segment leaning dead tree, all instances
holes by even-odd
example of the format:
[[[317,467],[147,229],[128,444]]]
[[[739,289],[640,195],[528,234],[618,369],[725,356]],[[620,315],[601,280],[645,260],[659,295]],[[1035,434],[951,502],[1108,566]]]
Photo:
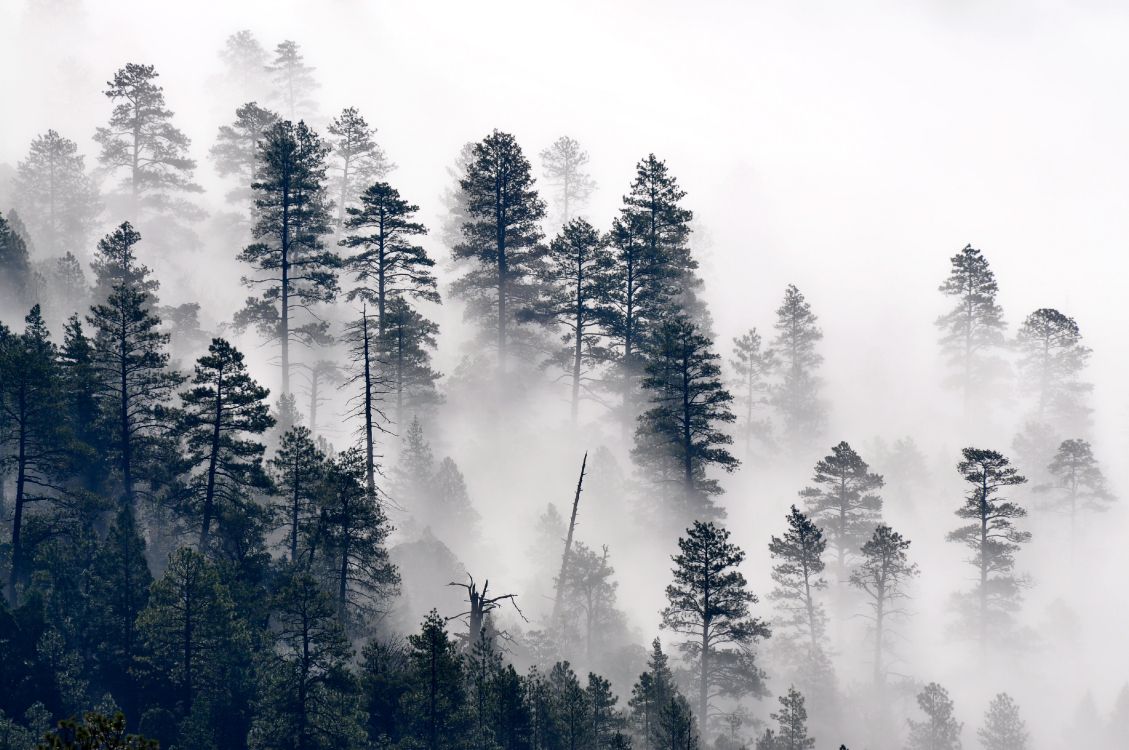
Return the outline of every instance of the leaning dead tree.
[[[556,622],[559,614],[562,597],[562,592],[568,570],[575,527],[577,519],[578,508],[586,467],[587,453],[585,451],[572,505],[570,521],[564,547],[560,572],[557,580],[552,618],[552,622]]]
[[[476,638],[485,638],[486,616],[491,612],[501,607],[503,602],[508,600],[524,621],[529,622],[516,603],[516,594],[505,594],[492,597],[488,595],[489,579],[485,581],[480,592],[472,576],[468,574],[468,582],[463,583],[451,582],[447,585],[465,588],[470,609],[453,616],[445,618],[447,622],[455,620],[465,620],[468,625],[467,642],[469,646]]]

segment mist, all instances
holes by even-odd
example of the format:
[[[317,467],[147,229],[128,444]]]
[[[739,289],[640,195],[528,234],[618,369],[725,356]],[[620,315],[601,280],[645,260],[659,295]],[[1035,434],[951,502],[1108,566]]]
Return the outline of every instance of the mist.
[[[169,367],[191,378],[194,364],[216,335],[245,355],[249,376],[271,391],[264,401],[279,423],[251,434],[268,469],[291,423],[307,426],[330,462],[356,451],[364,463],[366,412],[375,425],[369,499],[378,499],[388,537],[378,543],[400,577],[340,628],[351,649],[346,668],[363,684],[363,648],[370,642],[401,644],[434,608],[469,659],[478,636],[464,611],[471,581],[492,595],[483,636],[523,675],[556,663],[604,676],[617,696],[618,730],[634,748],[658,749],[628,705],[657,636],[686,695],[696,743],[717,749],[756,748],[795,685],[807,696],[807,724],[816,748],[960,747],[915,744],[908,721],[922,722],[917,696],[929,682],[949,692],[964,746],[995,748],[979,732],[994,696],[1007,692],[1018,706],[1029,736],[1023,748],[1124,747],[1129,684],[1129,600],[1121,573],[1129,569],[1123,280],[1129,277],[1129,10],[1113,2],[199,2],[41,0],[0,4],[0,217],[24,216],[30,199],[20,191],[30,143],[51,129],[74,142],[100,198],[78,240],[51,246],[27,230],[24,242],[34,274],[24,287],[0,286],[0,319],[17,340],[32,303],[41,305],[53,341],[61,346],[68,317],[104,303],[97,243],[129,219],[142,231],[135,253],[156,281]],[[563,231],[558,191],[542,153],[564,135],[587,152],[582,170],[594,187],[572,206],[604,238],[620,221],[640,164],[653,154],[685,193],[677,202],[691,217],[683,243],[688,260],[669,298],[716,356],[732,419],[712,419],[721,448],[740,464],[703,459],[675,490],[667,455],[648,464],[637,433],[658,401],[598,320],[575,417],[569,370],[550,357],[571,346],[567,318],[535,311],[511,324],[516,339],[506,362],[489,319],[459,287],[481,260],[454,247],[466,239],[467,145],[511,134],[531,166],[532,188],[547,205],[534,246],[543,250]],[[394,386],[379,380],[376,406],[365,407],[356,322],[370,313],[349,265],[338,271],[340,291],[294,314],[325,324],[326,340],[289,344],[294,414],[278,398],[282,394],[279,341],[240,320],[256,270],[240,252],[259,239],[250,185],[211,152],[219,131],[248,100],[305,123],[322,138],[347,106],[361,112],[390,165],[378,179],[418,206],[413,219],[428,228],[410,239],[430,258],[440,304],[424,295],[404,298],[438,329],[425,364],[437,374],[398,407]],[[810,512],[815,465],[845,441],[883,482],[879,519],[909,540],[907,577],[880,681],[865,601],[825,552],[826,587],[816,593],[828,619],[820,651],[827,666],[806,669],[787,625],[769,542],[784,534],[791,506]],[[762,669],[757,689],[718,693],[700,717],[694,657],[663,617],[680,540],[700,517],[728,531],[755,600],[749,611],[773,632],[741,649]],[[121,172],[105,169],[96,128],[106,127],[115,103],[103,93],[127,62],[154,66],[172,122],[188,139],[192,183],[185,202],[140,217],[125,202]],[[1031,539],[1015,542],[1016,604],[994,638],[978,640],[961,629],[966,620],[953,596],[976,590],[978,572],[967,547],[947,538],[973,485],[958,473],[963,448],[998,450],[1028,480],[999,493],[1026,510],[1014,526]],[[767,365],[748,426],[734,341],[752,328],[781,356],[778,309],[793,284],[803,294],[822,336],[813,342],[812,399],[822,415],[792,440],[778,399],[789,380],[780,363]],[[962,390],[940,324],[957,298],[939,291],[966,245],[986,258],[998,287],[999,338],[983,354],[994,373]],[[1024,359],[1027,317],[1037,310],[1058,310],[1076,324],[1086,353],[1066,376],[1061,423],[1044,414]],[[233,33],[249,30],[271,61],[283,40],[297,43],[316,85],[294,113],[267,75],[238,81],[221,54]],[[1104,477],[1102,510],[1080,510],[1073,525],[1047,505],[1061,490],[1047,464],[1064,440],[1085,440]],[[581,607],[561,618],[561,575],[572,554],[604,552],[610,596],[597,645],[584,642]],[[181,546],[206,554],[171,498],[158,512],[132,496],[154,579]],[[15,417],[0,425],[0,569],[9,580],[17,487]],[[77,666],[91,694],[49,704],[52,722],[36,725],[17,706],[15,682],[0,718],[30,730],[101,705],[105,676]],[[28,511],[34,543],[49,545],[51,518],[74,479],[46,482]],[[263,523],[264,593],[288,572],[286,522]],[[2,613],[13,623],[51,567],[30,552]],[[110,448],[91,540],[106,539],[123,485]],[[86,275],[85,299],[67,297],[49,275],[63,250],[74,254]],[[142,478],[153,497],[189,493],[199,469]],[[172,746],[191,747],[189,711],[168,708]],[[238,741],[217,735],[199,746],[276,746],[248,729]],[[169,321],[175,306],[198,303],[198,327],[178,327]],[[1053,445],[1023,449],[1029,424],[1046,423]],[[127,710],[144,702],[113,696],[131,731],[155,733]],[[325,247],[348,257],[337,222],[324,232]],[[310,368],[322,360],[336,369],[310,394]],[[274,629],[276,614],[265,604],[244,618]],[[60,626],[66,654],[92,648]],[[267,485],[245,491],[256,507],[272,506]],[[426,442],[429,485],[412,475]],[[398,743],[367,735],[348,747]]]

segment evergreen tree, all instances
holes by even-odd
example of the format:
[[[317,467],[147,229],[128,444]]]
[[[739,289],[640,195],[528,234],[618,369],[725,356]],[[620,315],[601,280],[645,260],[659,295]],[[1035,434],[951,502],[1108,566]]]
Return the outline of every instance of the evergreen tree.
[[[925,721],[908,720],[910,731],[906,750],[960,750],[961,746],[960,734],[963,725],[955,719],[953,712],[953,704],[946,690],[935,682],[930,682],[917,696],[917,703],[926,716]]]
[[[103,494],[109,473],[107,458],[106,426],[99,409],[99,395],[101,390],[94,343],[86,334],[77,315],[72,315],[66,322],[63,345],[59,353],[59,360],[68,426],[75,442],[87,449],[75,453],[70,470],[72,481],[80,488],[88,492]]]
[[[359,452],[354,448],[340,454],[330,462],[326,474],[321,523],[324,536],[322,554],[331,577],[340,621],[348,628],[365,623],[365,618],[386,613],[399,585],[399,572],[389,559],[385,543],[392,528],[377,500],[364,490],[364,462]]]
[[[66,427],[65,403],[56,349],[36,304],[25,318],[25,331],[18,337],[0,326],[0,450],[0,474],[11,473],[15,477],[7,587],[9,601],[16,606],[20,588],[26,584],[29,564],[35,552],[24,538],[29,506],[40,501],[58,499],[63,487],[63,473],[71,448],[71,437]]]
[[[689,702],[681,694],[675,693],[666,703],[661,706],[657,717],[658,725],[656,750],[697,750],[699,743],[698,724],[691,711]]]
[[[122,487],[124,504],[133,506],[139,479],[149,473],[138,470],[154,458],[154,449],[170,427],[162,412],[164,405],[181,381],[181,376],[168,370],[167,346],[170,336],[159,331],[160,320],[151,312],[148,287],[156,283],[146,280],[147,268],[132,263],[132,248],[141,238],[127,221],[103,240],[98,247],[102,259],[117,257],[123,259],[121,279],[115,282],[106,302],[93,306],[88,321],[94,329],[95,368],[100,382],[99,405],[110,426],[111,460]]]
[[[516,335],[520,311],[528,307],[537,295],[536,277],[543,260],[542,234],[539,224],[545,213],[544,203],[537,195],[529,163],[513,135],[495,131],[474,146],[473,157],[460,183],[468,220],[462,225],[462,242],[453,248],[454,259],[471,261],[470,267],[452,286],[453,292],[468,302],[467,314],[481,320],[486,328],[494,330],[499,372],[505,371],[509,345]]]
[[[230,593],[221,581],[217,569],[201,554],[188,548],[182,548],[172,555],[164,575],[153,584],[147,604],[136,622],[145,644],[144,666],[153,680],[169,684],[180,717],[191,717],[196,703],[201,702],[204,711],[215,710],[229,697],[247,664],[250,643],[244,624],[238,620]]]
[[[84,713],[81,722],[72,718],[61,721],[39,744],[35,746],[36,750],[158,750],[160,744],[155,740],[149,739],[141,735],[127,734],[125,715],[119,711],[111,717],[94,711]]]
[[[424,620],[420,633],[409,636],[409,662],[408,671],[409,687],[402,702],[411,733],[424,750],[445,750],[461,747],[468,719],[463,674],[463,663],[455,642],[448,636],[443,619],[433,610]]]
[[[454,460],[445,456],[440,462],[432,479],[432,507],[429,514],[432,526],[441,537],[453,541],[462,540],[465,546],[466,541],[477,539],[477,529],[480,519],[479,515],[472,505],[464,477]]]
[[[254,236],[259,241],[245,247],[239,257],[257,272],[258,278],[243,278],[246,286],[263,288],[262,296],[248,298],[246,305],[236,316],[237,328],[255,324],[263,334],[280,343],[282,381],[280,396],[290,395],[290,344],[292,340],[305,344],[326,340],[326,323],[317,320],[300,326],[292,324],[291,315],[317,303],[331,301],[337,293],[336,271],[341,264],[338,256],[324,247],[323,236],[329,233],[329,206],[324,189],[326,148],[314,132],[302,122],[281,121],[270,127],[259,145],[259,181],[251,184],[256,194]]]
[[[1052,498],[1048,504],[1049,509],[1069,515],[1071,544],[1075,543],[1078,512],[1103,512],[1108,510],[1114,499],[1089,442],[1078,439],[1069,439],[1062,442],[1047,468],[1048,473],[1053,477]]]
[[[252,501],[249,495],[255,491],[266,491],[270,484],[261,463],[265,446],[254,439],[274,424],[267,403],[269,391],[256,383],[247,371],[243,355],[224,339],[212,339],[208,352],[197,361],[191,388],[181,394],[182,410],[181,432],[186,449],[185,464],[190,473],[187,515],[198,526],[197,549],[207,555],[210,550],[209,541],[213,525],[228,513]]]
[[[768,402],[769,383],[768,378],[775,366],[775,352],[763,346],[762,337],[755,327],[733,340],[733,356],[731,366],[739,379],[735,383],[738,403],[744,407],[742,423],[744,433],[746,457],[752,457],[754,439],[760,442],[763,448],[771,447],[772,427],[770,418],[756,416]]]
[[[607,653],[607,639],[622,617],[618,611],[616,601],[616,590],[618,585],[611,577],[616,573],[608,560],[608,549],[606,544],[599,554],[577,540],[570,552],[569,563],[564,575],[564,580],[558,583],[562,591],[566,612],[571,612],[581,621],[586,663],[596,664],[597,646],[605,646],[601,653]]]
[[[800,496],[805,499],[809,518],[820,525],[829,544],[836,552],[836,580],[842,585],[847,584],[850,574],[848,563],[867,540],[881,519],[882,499],[877,493],[885,485],[881,475],[870,472],[868,465],[847,442],[843,441],[832,447],[832,453],[815,463],[812,480],[813,484],[800,492]]]
[[[300,365],[306,372],[307,378],[306,389],[308,397],[308,412],[309,428],[312,434],[317,434],[319,425],[318,412],[320,406],[332,400],[324,394],[324,388],[329,387],[339,387],[344,383],[345,377],[341,367],[333,359],[321,359],[309,364]]]
[[[602,344],[601,308],[607,284],[607,276],[613,261],[607,249],[606,241],[594,227],[583,219],[574,219],[567,222],[550,244],[542,272],[542,279],[546,293],[533,314],[538,320],[565,329],[560,339],[564,346],[550,358],[549,362],[558,365],[571,380],[571,409],[573,424],[576,424],[582,387],[592,380],[592,371],[610,356]]]
[[[209,154],[215,164],[216,172],[222,177],[236,177],[237,187],[227,193],[227,201],[237,203],[251,203],[253,192],[251,186],[259,181],[259,143],[268,131],[279,119],[277,114],[250,101],[235,109],[235,120],[229,125],[224,125],[219,128],[214,145],[210,149]]]
[[[144,301],[149,308],[156,309],[160,282],[152,276],[150,268],[138,261],[136,248],[141,236],[127,221],[99,241],[91,267],[94,274],[93,298],[97,304],[104,303],[119,285],[144,293],[147,297]]]
[[[993,699],[985,715],[984,724],[977,733],[984,750],[1026,750],[1028,735],[1025,723],[1020,716],[1018,707],[1007,693],[999,693]]]
[[[733,422],[735,417],[730,409],[731,396],[720,381],[719,355],[712,351],[711,342],[687,318],[681,316],[662,321],[651,344],[643,387],[650,395],[651,407],[639,417],[632,456],[648,471],[650,479],[664,491],[672,484],[676,489],[674,497],[681,505],[674,513],[676,519],[715,518],[723,515],[710,498],[722,492],[717,480],[707,477],[706,472],[713,464],[732,472],[739,463],[725,448],[733,439],[719,429],[721,423]]]
[[[86,246],[101,206],[97,185],[86,172],[84,156],[79,153],[77,144],[52,129],[33,139],[26,158],[19,163],[13,183],[15,207],[27,223],[39,249],[46,255],[53,257],[80,250]]]
[[[159,75],[153,66],[130,63],[117,71],[104,94],[115,104],[108,126],[97,128],[94,139],[101,147],[99,160],[105,173],[124,173],[118,190],[125,200],[123,211],[132,221],[141,223],[153,215],[187,218],[186,214],[197,215],[177,194],[202,191],[192,180],[196,162],[188,156],[190,139],[172,123],[173,112],[167,108],[162,87],[155,82]]]
[[[398,503],[417,514],[423,514],[431,502],[432,482],[434,471],[434,455],[430,445],[425,436],[423,427],[418,418],[413,418],[402,437],[398,466],[396,468],[395,484]]]
[[[277,648],[264,667],[265,685],[261,695],[259,711],[252,729],[253,747],[286,750],[332,750],[363,747],[364,732],[362,714],[355,680],[349,669],[352,649],[336,616],[334,601],[310,574],[298,573],[287,579],[273,598],[274,618],[272,633]]]
[[[331,137],[333,160],[332,169],[339,174],[335,186],[339,195],[337,225],[344,229],[348,209],[355,207],[358,197],[367,186],[385,178],[395,167],[374,139],[376,128],[371,128],[356,108],[348,106],[326,127]]]
[[[795,687],[790,687],[786,695],[779,697],[781,707],[779,711],[771,714],[771,718],[779,725],[772,746],[773,750],[809,750],[815,747],[816,741],[807,735],[807,714],[804,697]]]
[[[1036,399],[1034,415],[1037,422],[1049,422],[1058,429],[1076,433],[1085,430],[1089,423],[1090,410],[1084,400],[1093,386],[1078,379],[1087,364],[1092,351],[1083,344],[1079,327],[1073,319],[1054,309],[1042,308],[1029,315],[1020,328],[1016,342],[1020,352],[1019,369],[1024,388]]]
[[[1027,482],[1002,454],[991,450],[964,448],[957,470],[971,486],[964,503],[956,512],[957,516],[971,522],[947,534],[947,540],[965,545],[973,554],[969,561],[978,571],[978,582],[970,596],[968,612],[971,629],[982,646],[986,645],[990,635],[996,640],[1006,637],[1012,611],[1018,608],[1023,579],[1014,573],[1014,552],[1031,539],[1031,533],[1015,528],[1014,520],[1023,518],[1028,514],[1024,508],[998,495],[1001,489]]]
[[[396,746],[407,731],[408,715],[401,708],[401,703],[408,689],[408,651],[405,642],[400,637],[388,638],[377,637],[369,640],[363,648],[359,668],[360,694],[367,717],[366,725],[369,741],[374,746]]]
[[[313,441],[310,431],[302,426],[294,426],[282,434],[278,450],[269,461],[270,472],[276,492],[278,514],[285,519],[287,543],[290,561],[296,564],[300,551],[300,540],[312,532],[312,525],[316,519],[318,492],[326,467],[326,457]]]
[[[997,302],[998,286],[994,273],[980,250],[968,245],[951,258],[951,273],[939,288],[941,293],[956,300],[953,309],[937,319],[936,324],[941,332],[941,349],[953,373],[945,382],[961,391],[966,417],[970,416],[971,405],[977,396],[983,396],[1000,376],[1003,364],[997,353],[1004,347],[1005,325],[1002,310]]]
[[[779,625],[789,631],[792,639],[808,639],[813,652],[821,652],[827,620],[822,604],[816,598],[817,592],[825,589],[827,584],[822,575],[825,565],[823,558],[827,543],[820,528],[793,505],[787,518],[788,528],[781,537],[772,536],[769,546],[770,555],[776,562],[772,569],[772,577],[776,587],[770,595],[780,610]]]
[[[632,690],[632,694],[628,704],[630,711],[630,723],[635,735],[646,750],[656,750],[660,745],[660,728],[659,715],[662,708],[667,705],[677,692],[673,674],[669,666],[669,658],[664,654],[659,639],[654,638],[646,672],[640,675]]]
[[[435,382],[443,375],[432,368],[432,353],[437,346],[438,325],[414,310],[403,297],[392,299],[386,313],[383,336],[378,343],[378,358],[384,366],[384,379],[395,396],[394,422],[399,425],[404,424],[406,414],[425,413],[442,399]]]
[[[33,274],[26,241],[13,227],[10,221],[0,215],[0,296],[5,300],[10,300],[22,305],[24,301],[30,301],[34,297]]]
[[[585,700],[588,713],[588,726],[585,734],[586,746],[592,750],[611,750],[616,747],[616,737],[623,723],[622,718],[616,710],[617,697],[612,689],[611,683],[606,679],[589,671],[585,692]]]
[[[90,301],[90,289],[80,263],[75,255],[69,252],[44,262],[41,266],[46,288],[40,294],[46,318],[53,320],[61,320],[88,308]]]
[[[252,101],[262,96],[267,87],[267,72],[268,54],[259,41],[250,30],[243,29],[228,36],[220,53],[220,57],[225,69],[223,79],[226,85],[232,88],[235,95],[235,101]]]
[[[890,648],[889,643],[891,632],[889,628],[890,621],[907,613],[898,607],[899,601],[908,598],[905,588],[919,572],[917,565],[909,562],[907,552],[911,542],[885,524],[878,524],[870,538],[861,547],[862,560],[850,574],[850,584],[864,593],[867,599],[866,605],[871,614],[865,616],[872,624],[874,643],[873,650],[874,678],[876,686],[883,684],[886,676],[884,656]]]
[[[578,750],[587,744],[587,733],[588,729],[586,695],[575,673],[568,661],[555,663],[549,673],[547,680],[552,710],[556,726],[556,746],[564,750]]]
[[[568,136],[561,136],[540,153],[543,170],[543,176],[547,184],[553,188],[552,197],[557,215],[558,224],[562,227],[570,223],[587,202],[596,187],[596,183],[586,169],[589,159],[589,155],[576,140]]]
[[[277,102],[287,120],[295,121],[312,118],[316,114],[317,105],[312,96],[319,86],[313,75],[314,68],[306,64],[298,43],[290,40],[285,40],[277,45],[274,58],[267,67],[271,77],[273,86],[273,99]]]
[[[769,636],[769,630],[763,622],[750,614],[750,605],[758,602],[738,568],[746,554],[729,540],[729,531],[713,524],[696,521],[679,540],[680,553],[674,557],[673,582],[666,590],[668,604],[661,613],[663,626],[686,638],[679,647],[693,666],[698,690],[698,716],[703,728],[708,720],[711,699],[718,695],[736,696],[764,694],[763,673],[754,661],[753,646],[760,638]]]
[[[784,438],[794,451],[809,443],[822,432],[826,419],[826,404],[820,394],[822,382],[816,371],[824,359],[816,350],[816,343],[824,337],[810,305],[795,285],[788,285],[783,302],[776,312],[777,320],[774,327],[778,331],[772,347],[778,356],[780,380],[773,389],[772,402],[780,416]]]

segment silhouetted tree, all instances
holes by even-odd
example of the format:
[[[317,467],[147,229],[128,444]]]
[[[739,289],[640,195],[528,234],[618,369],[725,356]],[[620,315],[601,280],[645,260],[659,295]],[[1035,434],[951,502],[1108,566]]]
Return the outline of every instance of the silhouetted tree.
[[[942,294],[955,299],[954,309],[937,319],[936,324],[941,332],[941,349],[953,373],[946,380],[946,384],[960,389],[967,419],[975,396],[992,386],[1001,374],[1003,363],[998,354],[1005,344],[1005,324],[1001,307],[997,304],[998,285],[994,273],[980,250],[968,245],[951,258],[951,272],[939,289]]]
[[[33,139],[26,158],[19,163],[13,183],[15,208],[26,222],[39,250],[51,257],[85,249],[101,206],[97,185],[86,172],[84,156],[79,153],[77,145],[54,130],[49,130]]]
[[[290,40],[285,40],[277,45],[274,58],[267,67],[270,74],[273,86],[272,98],[281,108],[286,119],[294,121],[311,118],[316,112],[317,106],[312,96],[319,86],[313,75],[314,68],[306,64],[298,43]]]
[[[816,350],[816,343],[824,337],[810,305],[795,285],[788,285],[783,302],[776,312],[777,318],[774,328],[778,332],[773,342],[773,349],[776,353],[780,380],[772,389],[772,403],[779,413],[784,437],[790,447],[794,450],[813,440],[822,432],[826,419],[826,405],[820,394],[822,382],[816,372],[824,358]]]
[[[455,643],[448,636],[443,619],[433,609],[424,621],[420,632],[409,636],[409,660],[408,673],[409,687],[402,701],[411,733],[425,750],[451,750],[462,747],[468,719],[462,660]]]
[[[981,645],[985,645],[990,635],[997,639],[1003,637],[1010,624],[1011,613],[1018,608],[1023,580],[1014,573],[1014,552],[1031,539],[1031,533],[1015,528],[1014,520],[1028,515],[1024,508],[998,495],[1001,489],[1027,482],[1002,454],[991,450],[964,448],[957,470],[971,487],[962,506],[956,512],[957,516],[971,522],[947,534],[948,540],[962,544],[971,550],[973,556],[967,561],[978,570],[978,582],[970,597],[974,603],[969,612],[974,632]]]
[[[874,640],[873,652],[874,678],[876,686],[883,684],[886,676],[884,656],[889,648],[889,621],[907,614],[898,606],[900,601],[908,597],[906,586],[919,573],[917,565],[909,562],[907,552],[911,542],[885,524],[879,524],[861,548],[862,559],[850,576],[850,584],[865,593],[870,614],[865,616],[871,622]]]
[[[706,474],[708,468],[715,465],[732,472],[739,463],[725,448],[733,439],[720,429],[721,424],[735,421],[735,417],[730,409],[731,396],[720,381],[719,355],[713,352],[710,340],[701,334],[689,319],[680,316],[663,321],[650,344],[643,387],[650,397],[651,407],[639,417],[632,454],[636,461],[648,471],[648,478],[679,504],[673,515],[676,520],[718,517],[722,514],[710,497],[721,493],[720,484]],[[670,486],[676,487],[672,498],[666,489]]]
[[[767,416],[759,418],[755,416],[769,401],[770,384],[768,379],[775,367],[775,352],[763,346],[762,337],[755,327],[733,339],[733,356],[730,363],[738,378],[735,382],[736,399],[744,408],[742,423],[744,435],[746,458],[751,457],[754,438],[767,448],[772,444],[772,420]]]
[[[646,750],[656,750],[660,745],[660,726],[659,715],[662,708],[667,705],[677,692],[673,674],[669,666],[669,658],[664,654],[659,639],[655,638],[652,643],[652,647],[646,671],[641,674],[633,687],[631,697],[628,703],[632,730]]]
[[[376,128],[370,127],[356,107],[347,107],[327,126],[332,150],[331,170],[339,174],[335,181],[336,192],[339,196],[337,226],[343,228],[346,222],[346,212],[357,204],[358,197],[367,186],[384,179],[395,167],[374,139]]]
[[[474,262],[452,286],[452,292],[468,301],[467,313],[494,329],[499,371],[505,371],[509,345],[516,334],[519,313],[535,299],[537,292],[536,278],[544,253],[540,224],[545,212],[544,203],[536,193],[529,163],[513,135],[496,130],[474,146],[473,156],[460,183],[467,219],[462,226],[463,241],[452,249],[455,259]]]
[[[1023,386],[1035,398],[1035,418],[1037,422],[1047,421],[1059,429],[1076,433],[1088,427],[1090,410],[1084,402],[1093,386],[1078,379],[1089,359],[1091,350],[1083,344],[1078,325],[1073,319],[1054,309],[1042,308],[1030,314],[1019,329],[1016,342],[1021,354],[1018,364]]]
[[[1019,709],[1012,698],[1007,693],[999,693],[993,699],[985,715],[984,724],[977,732],[981,744],[984,750],[1026,750],[1028,736],[1025,723],[1020,716]]]
[[[384,367],[382,377],[388,388],[395,396],[394,423],[402,426],[408,413],[415,415],[424,414],[442,400],[436,384],[442,373],[432,368],[432,353],[437,347],[438,325],[412,308],[405,298],[395,297],[385,312],[383,337],[378,341],[378,358]]]
[[[268,461],[276,493],[278,515],[285,520],[287,543],[291,562],[297,562],[299,555],[299,547],[302,536],[313,532],[311,526],[317,515],[316,503],[321,480],[326,469],[326,457],[313,441],[310,431],[305,426],[295,426],[283,433],[277,452]]]
[[[729,531],[713,524],[696,521],[679,540],[680,553],[674,557],[673,582],[666,590],[668,604],[661,612],[663,627],[686,638],[679,647],[693,666],[698,689],[698,716],[704,729],[708,718],[711,697],[722,696],[764,695],[763,673],[754,660],[753,645],[761,638],[769,636],[770,632],[764,622],[750,615],[750,605],[758,602],[738,568],[746,556],[740,548],[729,542]]]
[[[85,713],[80,721],[70,718],[62,721],[36,746],[36,750],[158,750],[159,744],[156,740],[137,735],[127,733],[125,716],[120,711],[111,716],[93,711]]]
[[[378,434],[391,432],[384,425],[390,420],[382,407],[389,390],[387,379],[380,372],[378,356],[379,352],[376,325],[369,314],[367,306],[363,306],[360,319],[349,324],[346,330],[350,345],[349,355],[351,367],[345,384],[360,389],[349,398],[350,409],[345,417],[360,421],[359,431],[364,455],[365,479],[366,492],[374,501],[382,490],[377,487],[378,461],[377,442]]]
[[[960,750],[961,746],[960,734],[963,725],[955,719],[953,712],[953,704],[946,690],[935,682],[930,682],[917,696],[917,703],[926,716],[925,721],[908,720],[910,730],[907,745],[907,750]]]
[[[793,505],[787,519],[788,528],[781,537],[772,536],[769,546],[770,554],[776,562],[772,569],[772,578],[776,585],[769,597],[775,601],[780,612],[779,625],[790,630],[792,639],[807,638],[813,651],[821,651],[827,620],[821,603],[817,601],[816,594],[827,587],[822,575],[825,565],[822,558],[827,544],[819,527]]]
[[[1054,480],[1051,500],[1047,505],[1050,509],[1069,515],[1071,544],[1075,543],[1078,512],[1103,512],[1108,510],[1114,499],[1089,442],[1076,439],[1062,441],[1047,470]]]
[[[563,226],[569,223],[586,203],[597,185],[586,170],[589,159],[588,153],[584,151],[579,142],[568,136],[561,136],[540,153],[544,177],[547,184],[553,188],[552,199],[557,213],[558,225]]]
[[[337,293],[336,272],[340,265],[339,256],[324,247],[323,236],[329,233],[329,208],[324,189],[326,147],[314,132],[302,122],[281,121],[267,130],[260,144],[260,181],[251,184],[256,194],[254,236],[259,241],[244,248],[239,257],[256,271],[257,277],[244,277],[243,283],[251,288],[264,287],[261,296],[248,298],[245,307],[235,317],[236,327],[243,328],[254,323],[265,336],[280,343],[282,379],[280,395],[290,395],[290,344],[292,339],[304,344],[325,340],[327,323],[319,320],[300,326],[291,324],[291,315],[298,310],[308,310],[314,303],[331,301]]]
[[[34,298],[33,273],[26,241],[14,228],[10,222],[0,215],[0,290],[5,301],[12,301],[19,305]]]

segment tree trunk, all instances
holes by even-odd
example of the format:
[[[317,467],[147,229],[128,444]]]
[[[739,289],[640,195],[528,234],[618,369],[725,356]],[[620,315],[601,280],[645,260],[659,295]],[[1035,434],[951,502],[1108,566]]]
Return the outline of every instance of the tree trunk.
[[[212,439],[211,443],[205,500],[203,507],[201,529],[198,546],[199,551],[203,554],[207,555],[207,546],[210,535],[210,526],[214,509],[215,488],[220,446],[223,398],[223,380],[222,371],[217,375],[216,390],[216,401]]]
[[[372,378],[370,352],[370,342],[368,328],[367,308],[362,308],[362,342],[365,424],[366,474],[366,492],[370,500],[375,500],[376,495],[375,474],[375,463],[373,407]]]

